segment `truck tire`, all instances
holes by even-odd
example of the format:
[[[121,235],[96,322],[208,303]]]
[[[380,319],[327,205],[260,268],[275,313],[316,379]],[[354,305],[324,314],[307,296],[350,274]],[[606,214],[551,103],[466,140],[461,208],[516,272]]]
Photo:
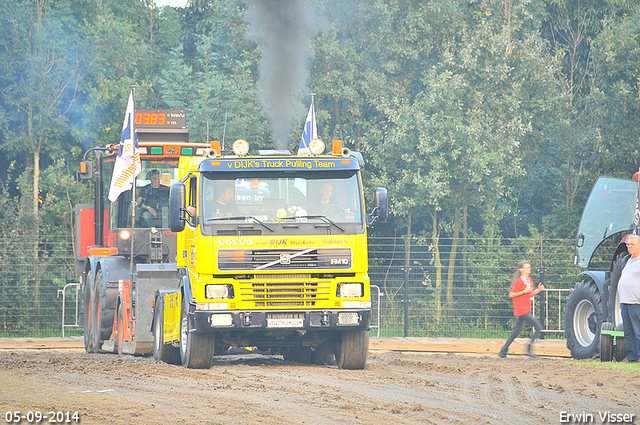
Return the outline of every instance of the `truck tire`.
[[[609,362],[613,360],[613,352],[614,348],[613,341],[613,336],[608,334],[601,333],[599,345],[600,345],[600,358],[601,362]],[[611,322],[606,322],[602,324],[601,331],[612,331],[614,327]]]
[[[603,320],[602,313],[601,296],[596,284],[594,281],[587,277],[584,280],[576,284],[567,301],[564,320],[566,345],[574,359],[584,359],[596,357],[598,351],[601,325]]]
[[[351,330],[342,331],[342,336],[341,341],[338,345],[336,351],[336,363],[340,369],[363,369],[365,366],[368,353],[369,341],[369,331]]]
[[[614,358],[617,362],[621,362],[626,356],[626,350],[625,341],[624,337],[617,336],[615,341],[616,343],[614,347]],[[623,325],[621,324],[616,327],[616,331],[623,332]]]
[[[173,365],[177,365],[181,364],[180,349],[170,344],[165,344],[163,341],[163,335],[164,311],[160,308],[163,304],[156,302],[156,307],[154,313],[154,357],[156,361],[162,361]]]
[[[336,363],[335,358],[335,344],[324,344],[316,348],[316,350],[311,353],[311,363],[319,365],[333,365]]]
[[[181,364],[187,368],[196,369],[202,369],[209,368],[213,365],[213,361],[215,346],[215,332],[200,332],[194,331],[191,327],[187,311],[188,305],[183,298],[181,313],[180,344],[180,352]]]
[[[86,275],[84,286],[83,309],[84,346],[86,353],[94,353],[95,350],[91,336],[93,331],[92,327],[94,310],[92,303],[93,303],[93,278],[90,270]]]
[[[310,364],[312,357],[312,350],[308,347],[288,347],[283,354],[283,358],[288,361],[291,361],[303,364]]]

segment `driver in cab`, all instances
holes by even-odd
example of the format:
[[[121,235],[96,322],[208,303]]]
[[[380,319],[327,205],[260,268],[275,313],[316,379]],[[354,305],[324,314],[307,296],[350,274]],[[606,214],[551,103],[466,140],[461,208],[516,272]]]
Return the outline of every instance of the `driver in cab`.
[[[331,199],[333,192],[333,186],[332,184],[327,182],[322,185],[319,190],[320,198],[320,203],[321,205],[326,204],[330,204]]]
[[[226,216],[230,217],[237,216],[241,214],[239,210],[234,201],[234,188],[231,186],[227,186],[222,189],[221,195],[217,198],[214,206],[215,210],[215,216]]]
[[[313,203],[311,208],[312,214],[318,214],[332,217],[334,219],[338,219],[342,220],[344,217],[344,208],[335,200],[333,195],[334,191],[334,187],[332,183],[324,181],[318,189],[318,196],[315,203]]]
[[[154,221],[158,218],[158,214],[162,206],[168,206],[169,189],[168,187],[160,184],[161,180],[160,170],[154,169],[150,171],[150,184],[143,187],[137,200],[138,204],[141,206],[142,212],[140,220],[142,226],[149,228],[157,226]]]

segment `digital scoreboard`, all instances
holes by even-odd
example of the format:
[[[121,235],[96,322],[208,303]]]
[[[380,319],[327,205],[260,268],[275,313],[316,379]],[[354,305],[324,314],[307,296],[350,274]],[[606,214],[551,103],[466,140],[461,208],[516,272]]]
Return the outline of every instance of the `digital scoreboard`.
[[[142,129],[186,129],[186,117],[185,110],[181,109],[137,109],[135,112],[135,123],[137,128]]]

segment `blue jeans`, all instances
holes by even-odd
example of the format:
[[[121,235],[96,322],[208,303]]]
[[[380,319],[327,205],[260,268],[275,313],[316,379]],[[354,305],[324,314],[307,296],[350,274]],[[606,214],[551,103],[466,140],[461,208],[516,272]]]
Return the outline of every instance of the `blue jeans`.
[[[522,330],[523,325],[525,321],[534,327],[534,333],[529,344],[528,350],[530,350],[532,345],[539,336],[542,330],[542,326],[538,320],[529,312],[521,316],[516,317],[516,322],[513,330],[504,345],[500,351],[501,354],[506,355],[509,347]]]
[[[623,304],[621,306],[621,311],[624,330],[625,350],[625,358],[629,361],[637,361],[639,356],[638,351],[640,344],[640,304]]]

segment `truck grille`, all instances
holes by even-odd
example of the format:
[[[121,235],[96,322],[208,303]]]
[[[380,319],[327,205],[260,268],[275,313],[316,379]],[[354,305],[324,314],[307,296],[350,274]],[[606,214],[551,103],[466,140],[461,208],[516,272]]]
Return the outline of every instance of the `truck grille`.
[[[352,256],[351,249],[346,247],[338,248],[286,249],[219,249],[218,254],[218,269],[222,271],[263,271],[286,270],[287,272],[295,270],[349,270],[352,265]]]
[[[304,282],[287,282],[268,280],[270,281],[257,283],[258,282],[244,283],[240,285],[240,297],[242,302],[253,302],[256,307],[304,307],[315,306],[317,301],[325,301],[329,299],[330,281]]]

